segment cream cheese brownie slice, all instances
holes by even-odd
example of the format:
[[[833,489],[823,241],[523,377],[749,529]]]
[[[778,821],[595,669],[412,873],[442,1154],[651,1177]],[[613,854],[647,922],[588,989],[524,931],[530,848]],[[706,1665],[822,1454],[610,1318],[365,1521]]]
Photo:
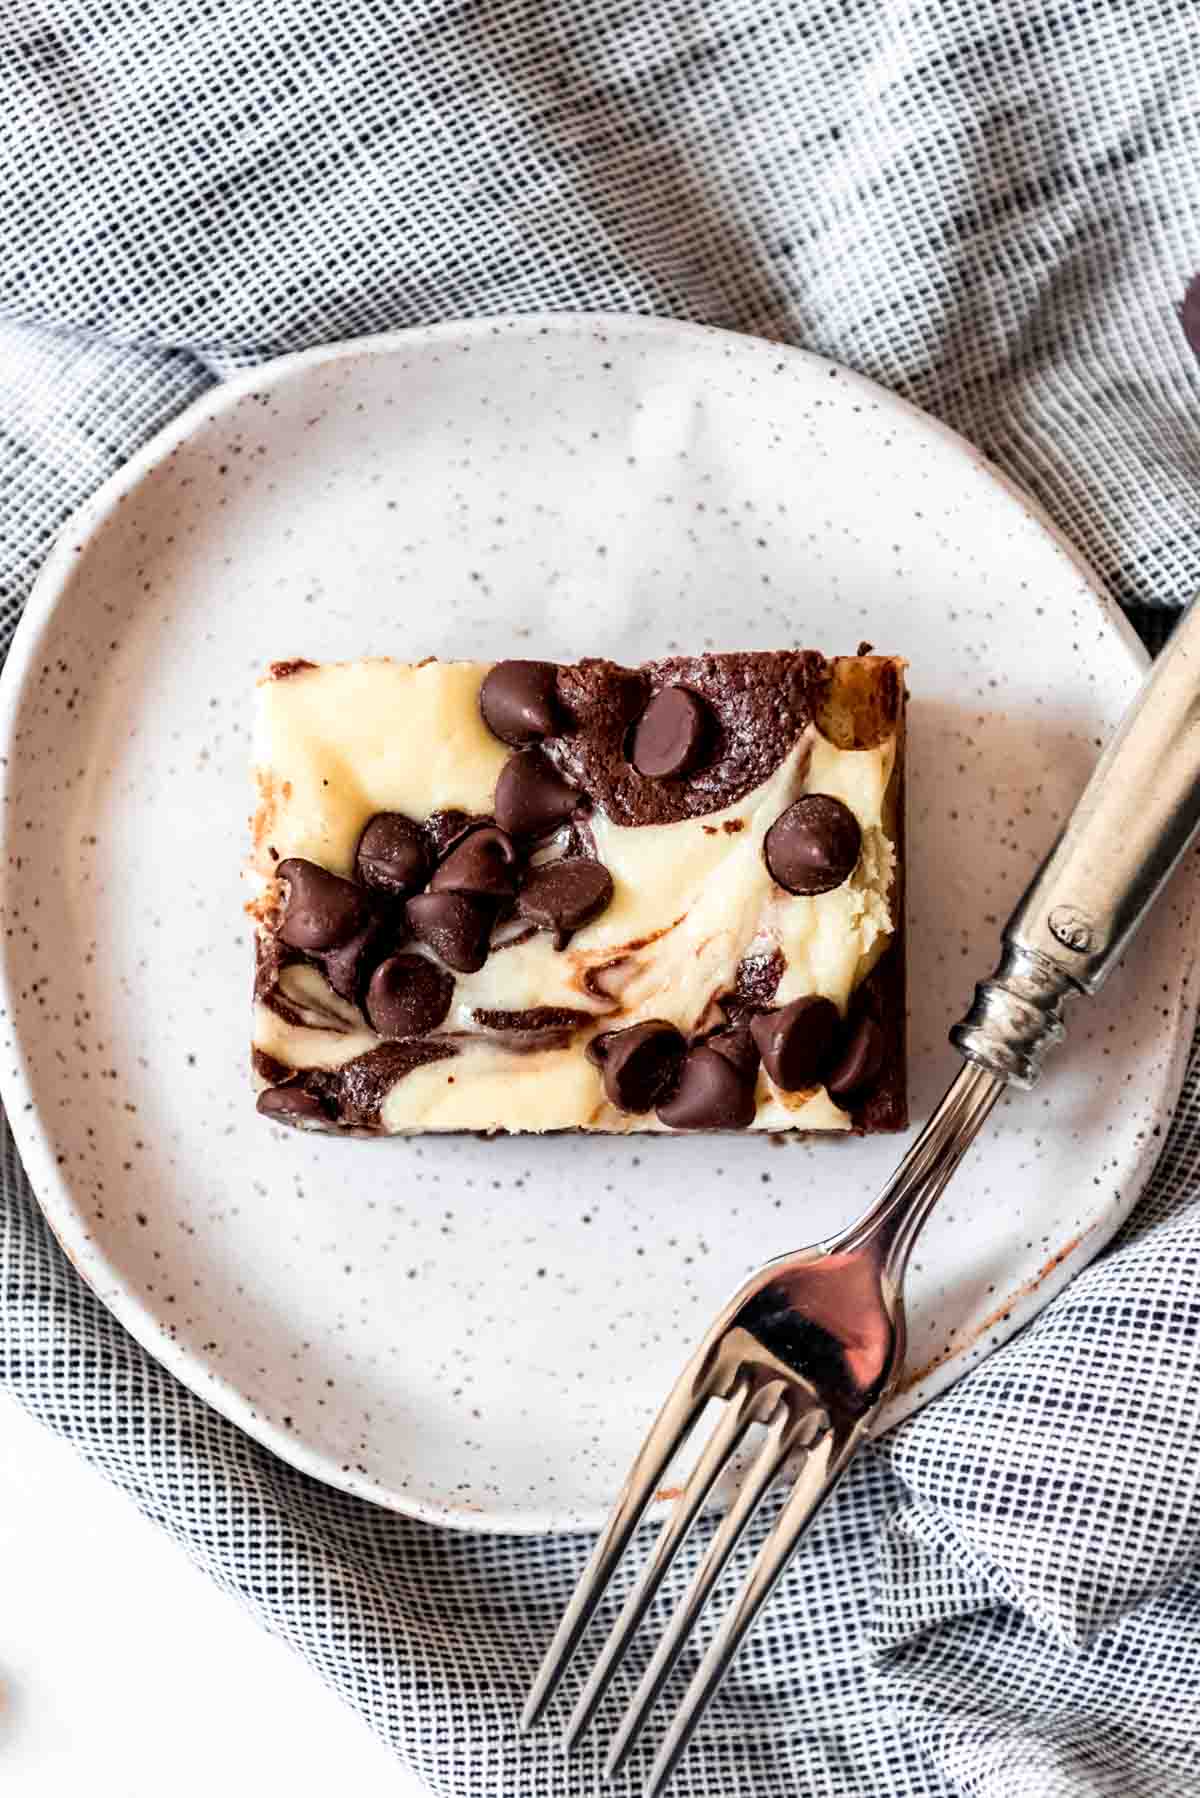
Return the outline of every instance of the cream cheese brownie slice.
[[[261,1113],[280,1122],[359,1134],[441,1131],[892,1131],[906,1124],[902,880],[904,665],[893,658],[784,651],[668,658],[627,669],[599,659],[578,662],[275,664],[258,688],[252,913],[257,937],[253,1060]]]

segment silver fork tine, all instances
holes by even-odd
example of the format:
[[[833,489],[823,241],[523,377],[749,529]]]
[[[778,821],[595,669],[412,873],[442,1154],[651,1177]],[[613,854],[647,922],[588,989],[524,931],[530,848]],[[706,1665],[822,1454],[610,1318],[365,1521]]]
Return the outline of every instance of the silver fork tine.
[[[699,1665],[655,1760],[642,1798],[656,1798],[666,1784],[743,1639],[785,1569],[810,1523],[839,1481],[862,1438],[862,1430],[856,1430],[836,1441],[830,1430],[810,1451],[777,1521],[760,1548],[740,1593],[722,1620]]]
[[[715,1482],[757,1414],[763,1410],[763,1392],[751,1396],[748,1376],[742,1376],[725,1404],[724,1410],[670,1515],[664,1523],[640,1578],[631,1590],[581,1694],[562,1738],[563,1750],[569,1751],[591,1720],[628,1641],[640,1623],[676,1553]],[[768,1413],[774,1407],[780,1388],[776,1387],[769,1400]]]
[[[792,1453],[800,1446],[813,1442],[828,1424],[824,1413],[810,1408],[799,1409],[783,1400],[767,1423],[767,1435],[727,1513],[723,1518],[657,1648],[611,1746],[605,1771],[610,1778],[623,1762],[638,1737],[707,1598],[765,1492]]]
[[[522,1732],[533,1726],[556,1689],[607,1586],[612,1573],[666,1468],[693,1428],[707,1400],[716,1394],[704,1376],[707,1369],[697,1356],[676,1383],[642,1445],[625,1484],[543,1660],[520,1720]]]

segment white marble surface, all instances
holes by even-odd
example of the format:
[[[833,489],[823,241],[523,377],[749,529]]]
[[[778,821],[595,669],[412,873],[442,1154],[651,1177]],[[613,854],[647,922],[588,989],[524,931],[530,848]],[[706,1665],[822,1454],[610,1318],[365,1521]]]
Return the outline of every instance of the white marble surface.
[[[353,1713],[328,1691],[291,1651],[272,1639],[76,1454],[4,1398],[0,1398],[0,1789],[18,1798],[60,1798],[86,1790],[89,1798],[211,1798],[212,1792],[285,1792],[296,1798],[352,1791],[360,1798],[429,1798]]]

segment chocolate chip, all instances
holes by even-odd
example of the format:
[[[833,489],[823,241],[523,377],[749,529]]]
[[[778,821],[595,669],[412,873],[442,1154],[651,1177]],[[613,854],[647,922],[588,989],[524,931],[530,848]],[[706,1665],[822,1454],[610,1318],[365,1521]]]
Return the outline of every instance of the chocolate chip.
[[[652,1019],[625,1029],[599,1035],[588,1047],[588,1056],[601,1070],[605,1095],[616,1108],[627,1113],[645,1113],[666,1098],[674,1087],[686,1049],[685,1039],[675,1026],[664,1020]]]
[[[702,758],[709,732],[709,718],[706,706],[696,693],[682,686],[670,686],[655,694],[635,727],[630,758],[637,771],[647,777],[658,779],[680,776],[692,770]]]
[[[484,679],[480,694],[480,707],[484,720],[495,736],[509,745],[521,747],[555,734],[558,724],[556,700],[556,667],[551,663],[514,659],[497,663]]]
[[[770,1010],[785,969],[784,957],[779,950],[756,952],[741,959],[735,970],[733,990],[717,993],[714,997],[718,1013],[729,1026],[745,1027],[755,1015]],[[700,1023],[698,1031],[705,1027]]]
[[[278,932],[280,939],[291,947],[306,951],[325,950],[346,942],[364,928],[369,918],[369,903],[365,894],[352,882],[332,874],[313,862],[300,858],[289,858],[280,863],[276,872],[288,887],[283,919]]]
[[[343,998],[355,1004],[360,1002],[364,986],[374,966],[394,944],[395,929],[377,914],[370,917],[365,927],[346,943],[328,951],[312,953],[311,958],[320,968],[333,991]]]
[[[764,851],[767,866],[774,880],[789,892],[802,896],[815,896],[840,886],[856,868],[861,848],[861,831],[856,817],[844,803],[833,796],[815,793],[803,796],[787,808],[772,825],[765,836]]]
[[[706,1045],[725,1057],[747,1079],[754,1080],[760,1060],[758,1048],[749,1029],[742,1024],[713,1034],[706,1039]]]
[[[853,1026],[835,1066],[825,1076],[824,1083],[831,1096],[839,1099],[860,1093],[874,1085],[883,1069],[885,1054],[883,1034],[878,1024],[870,1016],[862,1015]]]
[[[411,933],[432,949],[442,962],[457,972],[470,973],[478,971],[486,961],[491,927],[495,917],[495,906],[470,895],[453,892],[440,892],[421,895],[407,901],[406,914]]]
[[[517,888],[517,852],[511,838],[496,826],[484,824],[470,830],[457,841],[437,870],[430,884],[431,892],[454,891],[501,899],[511,898]]]
[[[538,836],[547,834],[568,820],[579,802],[579,793],[564,781],[543,751],[536,747],[520,751],[509,758],[500,774],[495,791],[494,817],[501,828],[515,836]]]
[[[786,968],[785,958],[779,948],[768,951],[760,951],[743,957],[736,966],[734,992],[732,1000],[748,1008],[763,1009],[770,1007]]]
[[[672,1129],[683,1130],[742,1129],[752,1123],[755,1116],[755,1080],[741,1069],[733,1058],[710,1044],[693,1047],[684,1058],[677,1087],[672,1097],[656,1107],[659,1120]]]
[[[517,899],[517,915],[541,928],[553,930],[561,940],[596,916],[608,906],[613,896],[613,881],[607,869],[598,861],[583,857],[571,857],[530,869]]]
[[[360,836],[355,859],[356,877],[368,888],[395,898],[403,898],[421,889],[428,877],[430,859],[426,837],[420,825],[403,814],[396,812],[383,812],[371,818]]]
[[[785,1092],[794,1092],[818,1084],[835,1051],[841,1024],[839,1010],[829,999],[815,995],[800,998],[776,1011],[754,1017],[749,1026],[767,1073],[776,1087]]]
[[[424,957],[412,953],[389,956],[374,970],[367,990],[365,1008],[370,1024],[381,1037],[392,1039],[423,1036],[443,1022],[451,1007],[455,984],[453,976]]]
[[[330,1121],[326,1109],[319,1098],[298,1085],[289,1084],[267,1088],[258,1095],[257,1109],[262,1115],[298,1124]]]
[[[468,813],[456,808],[448,808],[435,811],[426,819],[424,828],[433,851],[434,857],[440,859],[473,822]],[[479,819],[474,822],[487,822]]]

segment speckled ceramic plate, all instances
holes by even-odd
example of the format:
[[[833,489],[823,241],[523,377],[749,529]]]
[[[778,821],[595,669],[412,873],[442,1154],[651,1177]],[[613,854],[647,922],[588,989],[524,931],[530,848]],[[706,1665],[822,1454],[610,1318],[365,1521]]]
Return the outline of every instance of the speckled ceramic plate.
[[[250,938],[241,910],[251,689],[265,662],[277,657],[607,655],[628,661],[677,649],[805,645],[850,652],[862,638],[911,658],[911,927],[913,1112],[923,1119],[954,1067],[945,1032],[995,957],[998,930],[1138,682],[1143,658],[1078,561],[966,445],[868,382],[801,353],[696,327],[562,317],[446,326],[295,357],[223,385],[139,455],[64,532],[33,597],[4,678],[6,904],[4,1090],[32,1182],[68,1253],[115,1313],[181,1379],[305,1471],[400,1509],[470,1528],[538,1530],[599,1520],[679,1362],[736,1282],[767,1257],[833,1231],[870,1197],[903,1146],[894,1139],[778,1146],[761,1138],[327,1141],[274,1129],[254,1114],[248,1074]],[[1070,1038],[1038,1093],[1005,1104],[945,1198],[911,1275],[911,1369],[893,1418],[943,1388],[1032,1314],[1107,1239],[1142,1187],[1177,1090],[1190,1021],[1191,874],[1180,878],[1102,1000],[1074,1015]]]

